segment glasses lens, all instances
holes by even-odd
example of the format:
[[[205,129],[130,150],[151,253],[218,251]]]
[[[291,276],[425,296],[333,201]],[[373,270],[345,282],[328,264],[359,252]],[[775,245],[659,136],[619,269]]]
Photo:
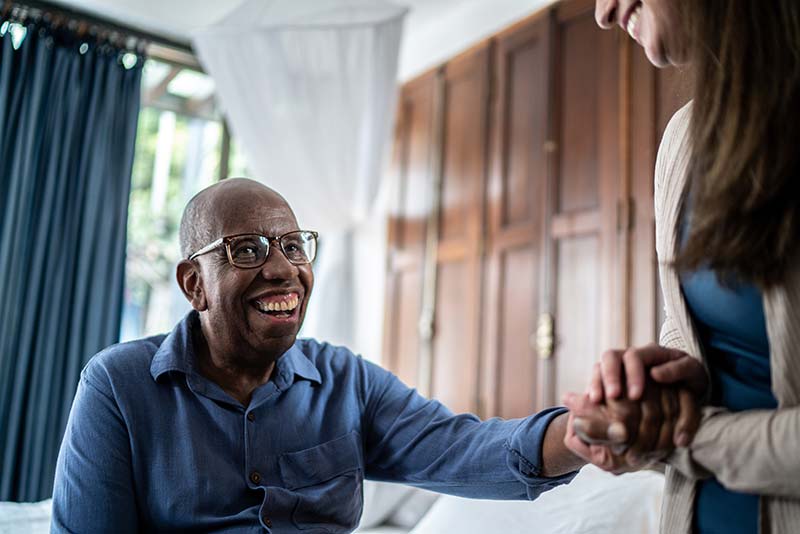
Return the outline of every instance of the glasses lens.
[[[260,266],[265,261],[268,251],[268,240],[262,236],[258,235],[248,235],[236,237],[230,240],[229,245],[231,258],[234,265],[245,268]]]
[[[286,256],[290,262],[297,264],[304,264],[313,262],[316,255],[317,243],[315,235],[309,231],[298,231],[284,235],[281,239],[281,246]]]

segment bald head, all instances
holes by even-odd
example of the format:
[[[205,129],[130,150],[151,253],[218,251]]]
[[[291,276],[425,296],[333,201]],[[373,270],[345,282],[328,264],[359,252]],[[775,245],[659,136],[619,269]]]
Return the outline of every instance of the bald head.
[[[259,182],[245,178],[229,178],[207,187],[195,195],[186,205],[180,223],[179,237],[182,258],[186,258],[215,239],[219,238],[234,217],[252,210],[275,209],[286,209],[295,217],[287,202],[279,193]]]

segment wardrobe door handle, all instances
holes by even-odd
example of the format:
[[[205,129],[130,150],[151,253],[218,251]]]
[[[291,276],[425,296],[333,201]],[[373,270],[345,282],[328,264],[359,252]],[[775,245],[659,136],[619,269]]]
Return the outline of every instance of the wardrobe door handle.
[[[554,318],[548,313],[544,313],[539,316],[536,333],[536,348],[540,359],[546,360],[551,358],[554,350]]]

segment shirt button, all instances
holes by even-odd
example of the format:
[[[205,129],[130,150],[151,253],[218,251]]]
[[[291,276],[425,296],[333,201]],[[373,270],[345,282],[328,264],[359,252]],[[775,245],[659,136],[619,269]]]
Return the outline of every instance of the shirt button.
[[[253,412],[249,412],[246,417],[247,417],[248,421],[254,422],[253,421],[255,420],[255,416]]]
[[[261,476],[257,471],[253,471],[250,475],[250,481],[254,484],[258,484],[261,480]]]
[[[272,528],[272,523],[270,519],[268,517],[264,516],[263,519],[263,521],[266,527],[268,528]]]

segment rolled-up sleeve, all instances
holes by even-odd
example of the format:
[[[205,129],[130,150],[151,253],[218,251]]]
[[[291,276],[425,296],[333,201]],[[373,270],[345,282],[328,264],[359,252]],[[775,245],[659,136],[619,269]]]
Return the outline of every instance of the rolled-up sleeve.
[[[505,420],[496,418],[483,421],[471,414],[455,415],[439,402],[426,399],[404,384],[392,374],[365,361],[366,387],[365,457],[367,476],[374,479],[404,483],[443,493],[473,498],[494,499],[533,500],[544,491],[571,481],[575,473],[552,478],[542,477],[542,446],[547,427],[554,418],[565,412],[565,408],[551,408],[522,419]]]

